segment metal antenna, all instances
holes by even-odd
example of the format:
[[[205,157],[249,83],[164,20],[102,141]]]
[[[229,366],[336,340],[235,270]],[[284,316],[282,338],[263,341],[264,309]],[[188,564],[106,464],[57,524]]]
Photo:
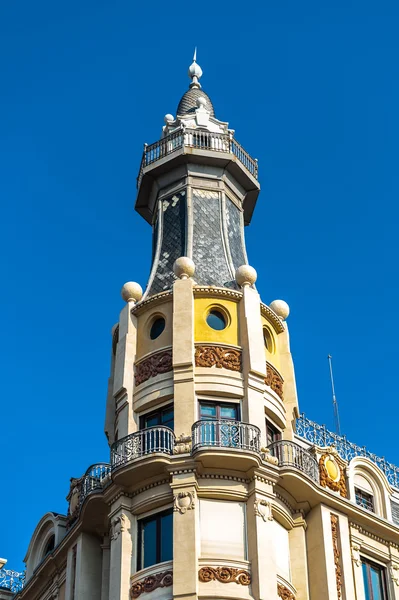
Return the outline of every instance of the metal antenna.
[[[336,433],[341,436],[340,427],[340,423],[338,405],[336,398],[335,391],[333,375],[332,364],[332,357],[329,353],[328,358],[330,373],[330,375],[332,390],[333,407],[334,411],[334,417]]]

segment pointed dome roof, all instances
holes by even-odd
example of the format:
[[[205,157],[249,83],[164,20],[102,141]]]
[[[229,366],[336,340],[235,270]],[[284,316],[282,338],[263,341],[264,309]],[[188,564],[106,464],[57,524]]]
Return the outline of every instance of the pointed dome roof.
[[[215,116],[213,105],[209,97],[201,88],[199,80],[202,75],[202,70],[196,61],[196,49],[195,49],[193,61],[188,70],[188,74],[191,80],[189,89],[185,92],[180,101],[177,108],[177,115],[182,116],[194,112],[198,107],[197,100],[202,96],[205,100],[205,108],[209,111],[211,116]]]

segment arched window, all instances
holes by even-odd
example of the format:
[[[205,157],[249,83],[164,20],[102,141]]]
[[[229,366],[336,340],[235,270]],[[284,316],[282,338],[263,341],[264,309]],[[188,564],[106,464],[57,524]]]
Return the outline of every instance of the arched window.
[[[49,539],[45,547],[44,553],[43,554],[43,558],[45,557],[54,550],[55,544],[55,536],[53,533]]]

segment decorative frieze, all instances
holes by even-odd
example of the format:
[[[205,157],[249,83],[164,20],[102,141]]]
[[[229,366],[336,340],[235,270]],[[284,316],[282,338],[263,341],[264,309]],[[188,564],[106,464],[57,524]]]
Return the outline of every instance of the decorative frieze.
[[[231,567],[212,567],[209,566],[203,567],[199,570],[199,580],[204,583],[207,583],[213,581],[218,581],[222,583],[229,583],[234,582],[239,585],[249,586],[251,582],[251,576],[248,570]]]
[[[282,584],[278,583],[277,586],[277,592],[279,597],[283,600],[295,600],[295,597],[293,593],[287,587]]]
[[[333,447],[331,451],[323,453],[319,460],[319,465],[320,485],[323,487],[328,487],[334,491],[339,492],[342,497],[347,498],[347,491],[345,471],[342,461],[337,452]]]
[[[262,518],[264,522],[273,520],[272,507],[272,503],[264,499],[255,499],[254,504],[254,510],[255,516],[258,516]]]
[[[136,364],[135,369],[135,385],[140,385],[152,377],[168,372],[172,370],[172,349],[155,353],[147,357],[147,358]]]
[[[336,580],[337,598],[341,600],[342,596],[342,571],[341,567],[339,546],[338,519],[338,515],[331,514],[330,516],[331,522],[332,538],[334,558]]]
[[[283,401],[283,383],[284,383],[283,379],[276,369],[268,362],[266,364],[266,371],[265,384],[271,388],[280,398]]]
[[[148,593],[153,591],[158,588],[169,587],[173,585],[173,575],[172,571],[167,571],[165,572],[161,572],[154,575],[148,576],[141,580],[134,582],[131,587],[130,592],[130,596],[133,600],[137,598],[143,593]]]
[[[229,347],[209,345],[205,346],[201,345],[196,347],[195,358],[195,365],[198,367],[210,367],[223,368],[234,371],[242,371],[242,354],[241,350]]]
[[[184,514],[189,510],[195,509],[195,492],[184,491],[177,493],[174,497],[174,511],[179,513]]]

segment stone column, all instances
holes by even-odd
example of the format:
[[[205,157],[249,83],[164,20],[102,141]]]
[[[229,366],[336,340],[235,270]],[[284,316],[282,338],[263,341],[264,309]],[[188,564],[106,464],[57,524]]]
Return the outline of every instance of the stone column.
[[[250,487],[247,505],[247,531],[248,559],[251,564],[252,596],[258,600],[277,600],[277,577],[275,548],[272,524],[273,519],[271,502],[273,495],[272,486],[260,478],[255,478]]]
[[[292,583],[297,590],[296,600],[309,600],[308,561],[307,563],[306,540],[306,523],[302,515],[300,514],[294,516],[295,522],[293,529],[289,531],[290,556]]]
[[[102,547],[102,571],[101,594],[101,600],[109,600],[109,589],[110,567],[110,541],[109,536],[104,536]]]
[[[198,596],[198,565],[199,529],[198,505],[196,493],[197,485],[194,471],[189,471],[182,473],[172,473],[173,479],[171,485],[174,496],[173,541],[173,597],[182,600],[195,600]]]
[[[192,425],[197,419],[197,408],[195,400],[194,383],[194,313],[193,282],[191,278],[177,280],[173,287],[173,359],[174,381],[174,407],[175,431],[176,437],[190,435]]]
[[[136,559],[135,545],[135,535],[136,531],[135,520],[130,512],[128,503],[123,504],[123,496],[119,501],[119,506],[112,510],[110,536],[110,561],[109,584],[109,600],[125,600],[129,598],[130,580],[131,575],[135,572],[134,563]]]
[[[266,446],[266,424],[264,406],[264,395],[266,371],[266,365],[260,308],[260,299],[258,293],[252,288],[248,286],[242,287],[243,297],[239,305],[239,318],[241,343],[243,355],[243,368],[245,392],[243,403],[243,420],[260,428],[261,432],[261,445]]]

